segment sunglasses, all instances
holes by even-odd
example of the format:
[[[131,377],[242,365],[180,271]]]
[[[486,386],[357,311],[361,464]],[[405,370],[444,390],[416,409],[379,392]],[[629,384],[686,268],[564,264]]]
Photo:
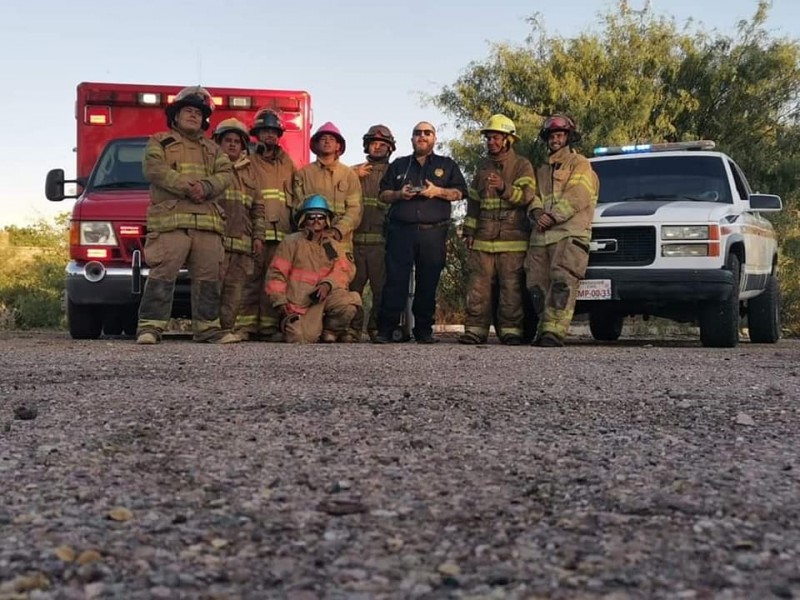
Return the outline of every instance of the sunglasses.
[[[307,215],[305,219],[307,221],[324,221],[328,218],[324,215],[320,214],[310,214],[312,215]]]
[[[432,130],[426,129],[414,129],[413,131],[413,135],[416,136],[432,136],[436,133]]]

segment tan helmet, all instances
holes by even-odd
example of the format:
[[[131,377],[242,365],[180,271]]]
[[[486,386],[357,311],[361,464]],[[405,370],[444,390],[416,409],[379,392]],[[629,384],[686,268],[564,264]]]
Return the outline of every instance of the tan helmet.
[[[250,142],[250,136],[245,124],[238,119],[234,118],[228,118],[220,122],[215,129],[213,137],[218,144],[221,143],[222,138],[226,133],[233,132],[237,133],[241,138],[244,145],[244,149],[246,150]]]
[[[520,138],[516,134],[516,128],[514,122],[506,116],[502,114],[496,114],[491,116],[484,126],[479,132],[483,135],[490,132],[496,132],[508,135],[514,143],[518,142]]]
[[[368,154],[368,148],[370,143],[374,141],[382,141],[388,144],[390,150],[390,154],[396,150],[396,142],[390,129],[386,126],[381,124],[377,124],[370,127],[363,137],[363,142],[364,152]]]
[[[200,86],[191,86],[183,89],[178,92],[173,99],[165,108],[168,127],[173,127],[178,113],[182,107],[191,106],[201,109],[203,116],[202,129],[207,130],[210,125],[209,119],[214,110],[214,103],[213,98],[209,92],[204,88]]]

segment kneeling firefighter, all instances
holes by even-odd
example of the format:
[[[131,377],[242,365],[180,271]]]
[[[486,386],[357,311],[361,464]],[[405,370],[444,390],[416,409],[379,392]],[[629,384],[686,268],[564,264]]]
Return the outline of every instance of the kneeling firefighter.
[[[329,234],[333,212],[325,198],[317,194],[305,199],[297,215],[299,231],[285,238],[279,245],[268,269],[266,290],[270,303],[281,313],[281,329],[288,343],[343,342],[354,341],[348,330],[353,320],[361,310],[361,299],[358,293],[349,291],[349,285],[356,273],[352,253],[346,252],[343,245]]]

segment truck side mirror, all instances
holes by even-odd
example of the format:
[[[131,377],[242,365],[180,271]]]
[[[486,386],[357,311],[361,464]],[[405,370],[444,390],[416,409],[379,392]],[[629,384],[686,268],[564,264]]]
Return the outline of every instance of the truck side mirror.
[[[47,173],[45,187],[45,195],[49,201],[60,201],[66,198],[77,198],[79,194],[65,194],[65,184],[72,183],[76,183],[81,186],[85,186],[85,182],[84,178],[79,178],[75,180],[64,180],[64,169],[52,169]]]
[[[64,169],[52,169],[47,173],[45,187],[45,195],[49,201],[60,201],[65,198],[64,183],[65,185],[64,173]]]
[[[782,208],[782,201],[779,196],[770,194],[761,194],[758,193],[749,195],[749,201],[750,209],[754,211],[767,212],[771,212],[780,211]]]

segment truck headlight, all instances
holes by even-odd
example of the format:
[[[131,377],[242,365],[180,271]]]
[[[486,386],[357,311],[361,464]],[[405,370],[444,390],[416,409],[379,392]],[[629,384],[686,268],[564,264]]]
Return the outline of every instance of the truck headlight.
[[[662,247],[662,257],[704,257],[709,256],[709,244],[664,244]]]
[[[702,240],[711,239],[709,233],[709,225],[666,225],[661,227],[661,240]]]
[[[113,246],[117,246],[117,240],[111,222],[92,222],[88,221],[80,223],[80,245],[90,245]]]

